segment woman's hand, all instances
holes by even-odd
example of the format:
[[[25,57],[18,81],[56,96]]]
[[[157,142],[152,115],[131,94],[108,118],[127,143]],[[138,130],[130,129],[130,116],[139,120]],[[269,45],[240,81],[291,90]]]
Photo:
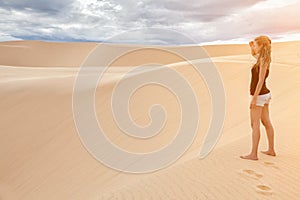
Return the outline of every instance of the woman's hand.
[[[255,108],[257,99],[258,98],[253,96],[250,104],[250,109],[251,109]]]

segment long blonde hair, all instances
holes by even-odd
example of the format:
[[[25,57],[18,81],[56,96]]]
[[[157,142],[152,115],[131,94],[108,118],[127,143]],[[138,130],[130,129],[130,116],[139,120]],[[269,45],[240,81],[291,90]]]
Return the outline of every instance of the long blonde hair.
[[[262,35],[260,36],[259,36],[254,39],[261,48],[259,52],[259,55],[256,63],[254,67],[257,69],[258,65],[259,65],[261,60],[262,60],[263,64],[265,64],[269,65],[271,62],[271,41],[269,37]]]

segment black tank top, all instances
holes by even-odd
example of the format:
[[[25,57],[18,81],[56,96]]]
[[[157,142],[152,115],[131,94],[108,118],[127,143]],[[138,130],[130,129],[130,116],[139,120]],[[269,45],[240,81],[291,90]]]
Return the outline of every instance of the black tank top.
[[[250,93],[252,95],[254,95],[259,78],[259,72],[260,70],[259,65],[255,71],[254,67],[256,66],[253,66],[251,70],[251,76]],[[269,69],[267,69],[264,81],[260,92],[259,91],[259,95],[266,94],[270,92],[271,91],[267,88],[266,83],[266,78],[268,77],[269,73]]]

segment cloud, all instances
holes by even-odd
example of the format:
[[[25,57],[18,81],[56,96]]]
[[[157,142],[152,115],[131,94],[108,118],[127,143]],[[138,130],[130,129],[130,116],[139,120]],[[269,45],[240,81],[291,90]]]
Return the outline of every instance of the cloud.
[[[49,1],[43,0],[0,0],[0,40],[4,40],[3,38],[22,39],[56,40],[71,41],[103,41],[131,29],[140,28],[146,28],[144,29],[114,38],[116,42],[129,43],[156,44],[184,44],[189,41],[179,34],[170,35],[165,31],[158,31],[158,28],[177,31],[179,33],[186,34],[193,38],[199,43],[220,40],[230,40],[238,38],[251,38],[255,35],[260,34],[282,35],[285,33],[294,33],[300,30],[299,25],[299,14],[300,3],[292,0],[280,1],[247,0],[243,1],[237,0],[226,0],[222,1],[214,0],[207,1],[191,0],[182,1],[176,0],[167,0],[160,2],[153,0],[146,0],[142,1],[134,0],[56,0]],[[276,4],[273,2],[281,2]]]
[[[71,0],[50,0],[52,1],[44,0],[0,0],[0,7],[3,8],[13,10],[26,10],[36,12],[41,12],[50,14],[61,11],[67,8],[71,5],[73,1]]]
[[[250,38],[258,35],[265,34],[270,36],[274,36],[298,32],[299,34],[300,28],[300,21],[299,14],[300,2],[295,3],[287,5],[282,5],[279,7],[272,7],[272,1],[268,1],[246,9],[240,12],[227,17],[221,21],[217,21],[211,25],[215,27],[221,27],[215,32],[214,36],[218,38],[221,34],[231,40],[234,37]]]
[[[244,8],[255,4],[264,0],[247,0],[243,1],[235,0],[225,0],[221,1],[217,0],[204,1],[194,0],[184,1],[172,0],[168,0],[163,3],[156,1],[152,1],[148,4],[148,8],[155,10],[163,7],[167,10],[174,14],[172,15],[177,18],[177,20],[183,19],[185,21],[195,21],[206,22],[213,21],[219,18],[221,18],[230,14],[236,10]]]

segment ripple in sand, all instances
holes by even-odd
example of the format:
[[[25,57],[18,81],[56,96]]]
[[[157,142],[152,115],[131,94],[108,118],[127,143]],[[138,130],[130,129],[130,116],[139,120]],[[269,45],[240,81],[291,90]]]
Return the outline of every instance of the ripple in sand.
[[[264,164],[265,166],[272,167],[278,169],[279,169],[275,164],[275,163],[267,161],[265,161]]]

